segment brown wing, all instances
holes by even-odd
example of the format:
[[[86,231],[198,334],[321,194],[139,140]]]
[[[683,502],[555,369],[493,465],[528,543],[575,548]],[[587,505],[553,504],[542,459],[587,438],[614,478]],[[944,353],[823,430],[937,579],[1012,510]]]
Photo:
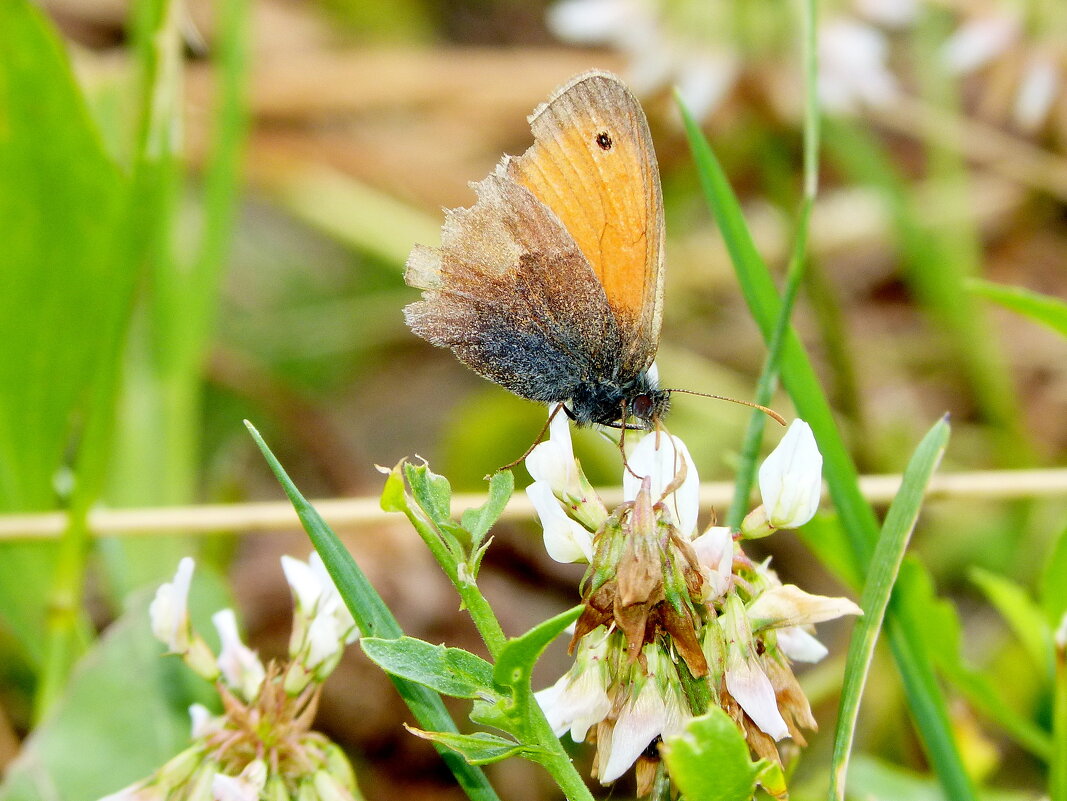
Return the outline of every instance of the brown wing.
[[[618,78],[606,72],[588,72],[573,79],[528,118],[536,141],[522,156],[506,161],[507,176],[528,189],[559,218],[594,270],[616,319],[623,339],[622,363],[629,372],[647,367],[655,357],[662,315],[663,255],[663,212],[659,174],[647,122],[638,101]]]

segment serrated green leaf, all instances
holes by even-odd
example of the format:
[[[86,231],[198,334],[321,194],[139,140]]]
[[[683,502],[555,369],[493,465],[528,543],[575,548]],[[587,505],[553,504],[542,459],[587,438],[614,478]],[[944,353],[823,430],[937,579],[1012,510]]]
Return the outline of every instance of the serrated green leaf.
[[[526,753],[530,750],[517,742],[485,732],[479,732],[472,734],[459,734],[443,732],[431,732],[408,727],[409,731],[419,737],[440,744],[461,755],[469,765],[482,765],[494,763],[510,757]]]
[[[417,465],[405,462],[403,469],[415,501],[435,524],[452,523],[451,514],[451,487],[446,477],[431,471],[427,465]]]
[[[660,753],[667,765],[672,782],[681,792],[687,801],[750,801],[755,790],[756,778],[763,767],[751,761],[745,738],[729,715],[719,707],[712,707],[706,714],[688,721],[683,734],[668,738],[660,745]]]
[[[1051,631],[1045,622],[1045,615],[1023,587],[1010,579],[975,566],[969,572],[969,576],[1006,621],[1038,669],[1052,672],[1053,649]]]
[[[416,682],[445,695],[463,698],[485,698],[497,695],[492,683],[493,668],[491,664],[477,656],[464,650],[431,644],[417,638],[403,637],[395,639],[363,638],[359,643],[368,657],[388,673]]]
[[[1047,326],[1062,336],[1067,337],[1067,303],[1060,299],[1038,293],[1022,287],[1007,286],[978,279],[970,279],[964,285],[972,293],[993,301],[1006,308],[1024,315],[1034,321]]]
[[[489,481],[488,498],[486,503],[476,509],[464,510],[460,521],[463,527],[471,536],[474,548],[478,546],[502,513],[514,490],[514,477],[512,471],[504,470],[494,474]]]
[[[1061,531],[1044,563],[1039,586],[1039,597],[1049,625],[1054,629],[1058,626],[1067,610],[1067,563],[1067,528]]]

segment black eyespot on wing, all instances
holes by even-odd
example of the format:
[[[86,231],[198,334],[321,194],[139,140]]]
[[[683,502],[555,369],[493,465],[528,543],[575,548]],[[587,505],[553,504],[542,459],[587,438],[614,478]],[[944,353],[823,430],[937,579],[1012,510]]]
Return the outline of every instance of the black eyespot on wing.
[[[613,141],[606,131],[601,131],[596,135],[595,141],[600,148],[606,151],[611,149],[613,145]]]

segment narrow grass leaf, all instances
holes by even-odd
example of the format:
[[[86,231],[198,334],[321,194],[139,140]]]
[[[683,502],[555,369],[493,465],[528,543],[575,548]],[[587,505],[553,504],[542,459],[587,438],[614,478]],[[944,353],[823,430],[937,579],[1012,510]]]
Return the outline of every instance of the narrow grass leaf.
[[[850,644],[835,736],[829,797],[832,801],[844,801],[846,774],[862,696],[878,636],[903,557],[920,512],[927,485],[943,455],[948,441],[950,430],[947,420],[940,420],[926,435],[914,453],[904,473],[901,487],[890,507],[877,544],[861,597],[861,606],[865,613],[857,623]]]
[[[396,619],[336,535],[307,500],[301,494],[254,427],[246,421],[246,426],[297,513],[306,532],[318,552],[363,635],[392,639],[400,638],[403,633]],[[392,681],[420,725],[431,731],[458,733],[458,729],[438,694],[420,684],[393,676]],[[497,795],[480,769],[472,766],[442,745],[438,751],[471,801],[496,801]]]
[[[1036,322],[1047,326],[1062,336],[1067,337],[1067,303],[1062,300],[1021,287],[1007,286],[979,279],[969,279],[965,285],[967,290],[976,295],[992,301],[1010,310],[1021,314]]]

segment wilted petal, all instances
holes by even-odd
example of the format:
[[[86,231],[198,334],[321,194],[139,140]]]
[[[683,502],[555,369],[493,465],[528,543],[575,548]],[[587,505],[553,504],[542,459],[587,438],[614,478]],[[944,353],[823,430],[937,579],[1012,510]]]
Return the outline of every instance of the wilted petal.
[[[812,624],[829,620],[848,614],[862,615],[862,610],[850,599],[842,597],[829,597],[809,594],[792,584],[770,588],[759,595],[747,608],[747,613],[754,630]]]
[[[828,650],[818,639],[800,627],[795,626],[776,629],[775,633],[779,650],[791,660],[809,663],[818,662],[828,654]]]
[[[643,685],[637,697],[624,706],[612,730],[609,754],[599,768],[600,780],[605,785],[619,778],[640,756],[656,736],[661,734],[667,721],[667,709],[656,682],[650,678]]]
[[[180,560],[173,581],[160,585],[149,608],[149,613],[153,634],[167,646],[169,650],[175,653],[183,653],[188,650],[191,632],[188,614],[188,595],[195,564],[193,558],[185,557]]]
[[[242,695],[248,701],[256,697],[265,677],[265,670],[257,655],[242,642],[239,634],[235,615],[232,609],[223,609],[213,615],[212,620],[219,634],[221,647],[217,663],[227,684]]]
[[[821,497],[822,485],[821,475],[822,458],[809,425],[801,419],[793,421],[782,440],[762,464],[759,470],[759,485],[765,511],[770,524],[776,528],[795,528],[809,521],[814,515]]]
[[[689,536],[695,531],[699,510],[699,479],[695,465],[684,443],[677,437],[656,430],[642,438],[627,459],[631,470],[625,470],[623,476],[624,500],[629,501],[635,500],[644,477],[651,478],[651,497],[654,504],[659,501],[684,464],[686,472],[682,485],[663,500],[681,534]]]
[[[770,680],[755,660],[744,659],[736,655],[736,649],[731,645],[725,680],[728,691],[757,726],[764,732],[776,740],[780,740],[789,735],[788,728],[778,708],[774,690]]]
[[[593,546],[592,534],[578,523],[567,516],[548,483],[539,481],[526,487],[526,492],[538,515],[543,529],[543,537],[546,550],[553,560],[565,563],[581,561],[588,561],[592,558]]]

